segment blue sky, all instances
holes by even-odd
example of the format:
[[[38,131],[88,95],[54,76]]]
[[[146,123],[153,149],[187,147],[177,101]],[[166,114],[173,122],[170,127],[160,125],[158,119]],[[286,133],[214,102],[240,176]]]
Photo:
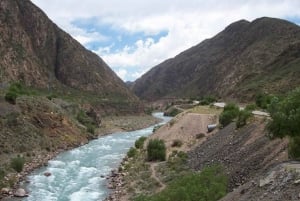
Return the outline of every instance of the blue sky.
[[[267,16],[286,19],[295,23],[300,24],[300,0],[229,0],[225,1],[213,0],[208,1],[200,0],[153,0],[149,1],[135,0],[112,0],[108,1],[102,0],[85,0],[84,2],[77,0],[40,0],[31,0],[40,8],[59,26],[71,35],[83,45],[97,54],[125,81],[131,81],[135,80],[154,66],[169,58],[173,57],[188,48],[197,44],[206,38],[210,38],[222,30],[228,25],[233,22],[241,19],[245,19],[251,21],[259,17]]]

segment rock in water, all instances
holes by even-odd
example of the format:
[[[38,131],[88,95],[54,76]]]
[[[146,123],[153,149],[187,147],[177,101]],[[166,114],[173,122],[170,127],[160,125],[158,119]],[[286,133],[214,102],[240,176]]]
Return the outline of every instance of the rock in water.
[[[51,174],[50,172],[46,172],[45,171],[44,176],[48,177],[52,175]]]
[[[28,195],[24,189],[22,188],[20,188],[16,190],[14,194],[15,197],[27,197]]]

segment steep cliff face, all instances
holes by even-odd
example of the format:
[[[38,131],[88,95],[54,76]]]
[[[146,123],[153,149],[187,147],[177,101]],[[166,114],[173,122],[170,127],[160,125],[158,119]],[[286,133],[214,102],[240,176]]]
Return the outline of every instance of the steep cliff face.
[[[300,85],[300,80],[296,78],[300,76],[300,58],[299,54],[300,40],[300,27],[287,21],[265,17],[249,22],[244,20],[238,21],[230,25],[221,32],[212,38],[205,40],[199,44],[183,52],[174,58],[166,61],[156,66],[137,80],[132,87],[135,93],[142,98],[151,100],[169,96],[182,97],[189,97],[202,96],[210,94],[216,95],[225,98],[229,97],[243,100],[252,99],[254,95],[258,90],[274,93],[281,93],[287,91]]]
[[[28,0],[0,0],[0,54],[1,58],[0,63],[0,82],[5,83],[12,81],[21,81],[30,86],[45,88],[50,86],[54,88],[59,88],[64,86],[86,91],[91,91],[103,96],[112,95],[129,100],[136,100],[136,97],[129,91],[125,85],[108,66],[102,59],[92,52],[87,50],[69,35],[56,26],[53,22],[51,22],[45,14]]]

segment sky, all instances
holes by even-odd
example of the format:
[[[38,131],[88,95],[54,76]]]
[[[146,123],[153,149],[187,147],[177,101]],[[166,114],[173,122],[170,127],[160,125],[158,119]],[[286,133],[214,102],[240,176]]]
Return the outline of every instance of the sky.
[[[124,81],[133,81],[156,65],[199,43],[205,39],[212,37],[222,30],[231,23],[241,19],[245,19],[251,21],[262,16],[281,18],[300,24],[300,0],[185,0],[93,0],[32,0],[32,2],[42,9],[50,19],[88,49],[99,55],[117,74]]]

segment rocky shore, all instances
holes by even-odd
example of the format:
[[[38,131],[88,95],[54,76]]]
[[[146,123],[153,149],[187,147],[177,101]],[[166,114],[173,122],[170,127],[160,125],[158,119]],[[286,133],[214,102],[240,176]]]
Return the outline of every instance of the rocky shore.
[[[124,178],[128,173],[125,169],[125,165],[129,163],[131,159],[126,156],[125,156],[122,161],[118,169],[119,170],[112,170],[110,175],[107,177],[105,178],[108,180],[107,185],[108,189],[111,189],[112,191],[109,195],[104,201],[122,201],[121,197],[122,198],[124,199],[126,196],[126,192],[125,188],[126,182],[125,183]]]

